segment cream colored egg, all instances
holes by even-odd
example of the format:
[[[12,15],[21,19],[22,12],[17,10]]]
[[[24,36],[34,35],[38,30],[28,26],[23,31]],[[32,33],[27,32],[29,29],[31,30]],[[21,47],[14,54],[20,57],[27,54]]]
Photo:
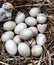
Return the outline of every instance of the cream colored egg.
[[[13,39],[17,45],[18,44],[23,41],[21,40],[19,35],[16,35]]]
[[[38,34],[36,40],[37,44],[40,45],[44,45],[46,42],[46,36],[43,34]]]
[[[20,55],[25,57],[30,56],[30,50],[29,46],[25,43],[20,43],[18,46],[18,51]]]
[[[8,40],[5,44],[5,48],[7,52],[11,55],[15,55],[17,52],[17,47],[16,43],[12,40]]]
[[[37,20],[35,18],[31,17],[27,17],[25,20],[25,23],[29,26],[33,26],[37,24]]]
[[[37,26],[38,30],[40,33],[44,33],[45,32],[47,28],[47,24],[38,24]]]
[[[1,38],[3,42],[5,42],[11,39],[13,39],[14,35],[15,34],[11,31],[10,31],[3,33]]]
[[[13,30],[15,28],[16,24],[16,23],[12,21],[8,21],[4,23],[3,26],[4,30],[8,30],[7,31],[9,30]]]
[[[27,28],[27,25],[24,23],[20,23],[15,27],[14,31],[16,34],[20,34],[20,33],[22,30]]]
[[[21,31],[20,34],[20,38],[24,40],[28,40],[32,38],[33,36],[33,32],[29,29],[25,29]]]
[[[37,20],[39,23],[45,23],[47,20],[47,18],[45,14],[44,13],[40,13],[39,15],[38,13]]]
[[[36,8],[31,8],[31,10],[29,12],[30,16],[35,17],[41,12],[40,8],[34,7]]]
[[[32,55],[37,57],[41,55],[43,50],[42,46],[38,45],[36,45],[32,47],[31,51]]]
[[[25,14],[22,12],[18,12],[16,18],[15,17],[15,22],[18,24],[24,22],[25,18]]]
[[[35,37],[37,33],[38,35],[38,29],[35,27],[29,27],[29,28],[34,34]]]

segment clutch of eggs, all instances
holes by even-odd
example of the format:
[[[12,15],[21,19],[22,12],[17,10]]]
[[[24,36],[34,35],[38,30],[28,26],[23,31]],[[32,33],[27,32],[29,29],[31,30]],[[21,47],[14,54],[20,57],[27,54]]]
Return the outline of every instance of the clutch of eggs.
[[[31,8],[30,12],[29,10],[29,15],[31,16],[26,17],[26,16],[23,12],[19,11],[16,16],[15,21],[16,22],[12,21],[8,21],[3,24],[3,27],[6,32],[3,33],[1,38],[2,40],[5,44],[5,48],[7,52],[11,55],[16,55],[17,54],[17,50],[18,50],[18,54],[22,56],[27,57],[31,55],[36,56],[37,57],[41,55],[43,51],[42,44],[43,46],[46,42],[46,37],[43,33],[45,32],[47,28],[47,23],[46,25],[47,18],[45,14],[43,12],[42,14],[40,8],[34,7],[36,8]]]

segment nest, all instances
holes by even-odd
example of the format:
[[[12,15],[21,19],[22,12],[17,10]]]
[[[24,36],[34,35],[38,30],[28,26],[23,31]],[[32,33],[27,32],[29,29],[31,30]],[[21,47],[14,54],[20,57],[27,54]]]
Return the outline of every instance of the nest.
[[[27,57],[22,57],[16,54],[15,56],[11,56],[5,51],[4,44],[3,42],[0,42],[0,65],[54,65],[54,4],[53,0],[50,1],[52,2],[49,3],[44,1],[42,2],[36,2],[38,3],[33,2],[29,3],[31,2],[28,3],[28,0],[27,1],[23,0],[0,0],[0,6],[5,2],[7,1],[11,3],[15,6],[15,8],[13,12],[12,20],[14,21],[16,15],[18,11],[21,11],[25,13],[27,17],[28,15],[28,11],[33,7],[40,7],[42,12],[46,14],[48,18],[47,22],[48,26],[47,31],[43,34],[45,34],[47,38],[47,42],[46,42],[45,46],[43,46],[44,51],[43,52],[41,56],[37,58],[38,57],[34,57],[32,56],[25,58]],[[0,23],[0,37],[1,39],[1,35],[2,35],[4,31],[2,26],[3,24],[4,23]],[[4,22],[9,20],[7,19],[5,19]]]

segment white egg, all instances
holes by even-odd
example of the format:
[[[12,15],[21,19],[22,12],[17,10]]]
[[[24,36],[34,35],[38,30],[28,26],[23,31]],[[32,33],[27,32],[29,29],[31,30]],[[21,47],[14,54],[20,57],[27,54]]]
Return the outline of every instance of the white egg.
[[[21,31],[20,34],[20,38],[24,40],[28,40],[32,38],[33,36],[33,32],[29,29],[25,29]]]
[[[35,37],[37,33],[38,35],[38,29],[35,27],[29,27],[29,28],[32,32],[33,31]]]
[[[38,34],[36,40],[37,44],[40,45],[44,45],[46,42],[46,36],[43,34]]]
[[[27,17],[25,20],[25,23],[29,26],[33,26],[37,24],[37,20],[35,18],[31,17]]]
[[[17,52],[17,47],[16,43],[12,40],[8,40],[5,44],[6,51],[11,55],[15,55]]]
[[[27,28],[27,25],[24,23],[20,23],[15,27],[14,31],[16,34],[20,34],[20,33],[22,30]]]
[[[39,23],[45,23],[47,20],[47,18],[45,14],[41,13],[39,15],[38,13],[37,20]]]
[[[18,24],[24,22],[25,18],[25,14],[21,12],[18,12],[16,18],[15,17],[15,22]]]
[[[29,12],[30,16],[35,17],[41,12],[40,8],[31,8],[31,10]]]
[[[11,31],[10,31],[3,33],[1,38],[3,42],[5,42],[11,39],[13,39],[14,35],[15,34]]]
[[[18,51],[20,55],[25,57],[30,56],[30,50],[29,46],[25,43],[20,43],[18,46]]]
[[[23,41],[21,40],[19,35],[16,35],[13,39],[17,45],[18,44]]]
[[[47,28],[47,24],[38,24],[37,26],[38,30],[40,33],[44,33],[45,32]]]
[[[4,23],[3,26],[4,30],[8,30],[7,31],[9,30],[13,30],[15,28],[16,24],[16,23],[12,21],[8,21]]]
[[[32,55],[37,57],[40,56],[43,50],[42,46],[38,45],[36,45],[32,47],[31,51]]]

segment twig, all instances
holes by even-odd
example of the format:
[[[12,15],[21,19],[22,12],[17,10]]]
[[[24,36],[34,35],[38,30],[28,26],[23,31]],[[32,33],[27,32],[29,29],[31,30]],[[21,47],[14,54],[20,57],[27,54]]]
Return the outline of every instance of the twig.
[[[48,57],[49,65],[51,65],[51,57],[49,51],[45,48],[47,47],[43,46],[45,50],[47,53]]]
[[[25,5],[15,6],[15,8],[23,7],[27,7],[36,6],[43,6],[41,5],[45,6],[49,6],[53,4],[51,3],[49,4],[29,4]]]
[[[41,56],[37,65],[40,65],[41,64],[42,56]]]
[[[53,40],[49,43],[48,48],[49,48],[53,42],[54,40]]]
[[[5,63],[1,61],[0,60],[0,64],[8,65],[10,64]]]
[[[51,57],[54,56],[54,53],[51,53],[50,55]]]

